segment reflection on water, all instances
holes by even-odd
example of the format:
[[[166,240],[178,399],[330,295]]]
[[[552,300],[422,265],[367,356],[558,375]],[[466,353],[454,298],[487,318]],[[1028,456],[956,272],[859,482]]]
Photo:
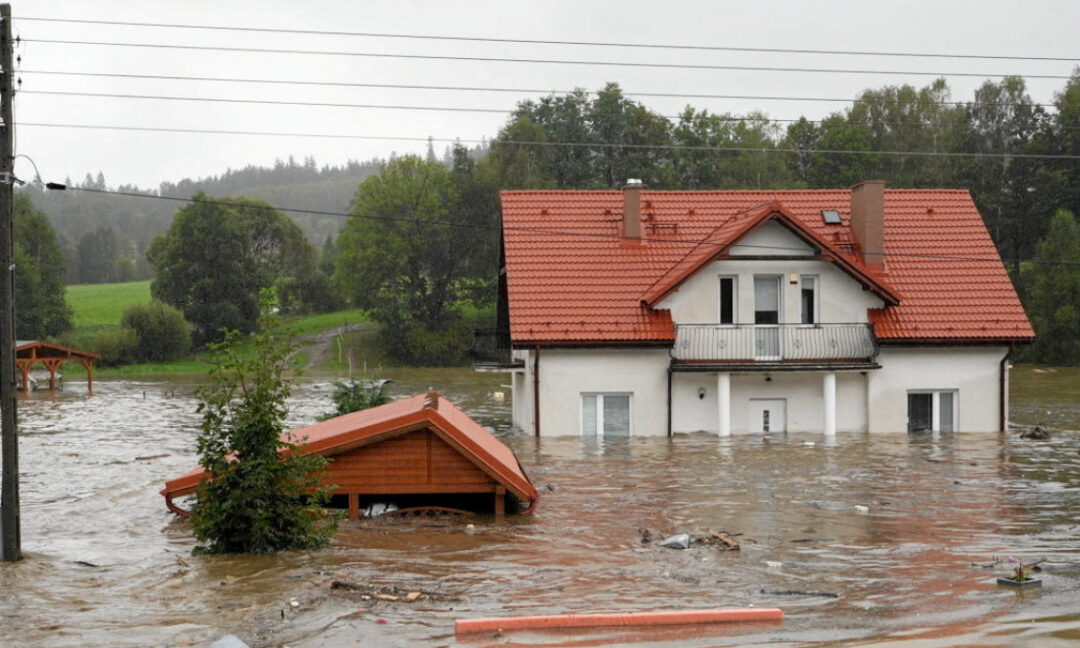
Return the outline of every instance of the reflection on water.
[[[168,514],[157,492],[164,481],[192,467],[197,418],[190,384],[101,382],[88,400],[75,385],[59,397],[37,396],[20,404],[24,550],[28,560],[0,567],[0,646],[104,646],[199,645],[231,631],[257,645],[328,646],[383,645],[609,645],[703,646],[815,642],[843,644],[1060,646],[1080,639],[1080,522],[1080,437],[1065,433],[1039,444],[991,435],[842,436],[831,446],[820,436],[630,438],[609,442],[571,438],[536,439],[507,431],[509,402],[492,397],[505,378],[457,370],[415,371],[393,375],[397,394],[439,388],[483,423],[497,427],[542,491],[541,504],[534,516],[477,520],[474,533],[459,523],[344,525],[331,549],[263,557],[193,557],[190,525]],[[589,630],[453,638],[451,621],[459,616],[747,606],[780,606],[788,616],[780,625],[623,631]],[[640,543],[639,528],[658,534],[715,530],[741,534],[742,551],[670,550]],[[359,603],[328,591],[326,580],[343,577],[381,587],[440,592],[444,596],[411,603]],[[1010,566],[982,567],[1011,556],[1052,561],[1040,592],[1000,590],[992,580]],[[330,408],[329,382],[311,379],[296,388],[291,423],[305,424]]]

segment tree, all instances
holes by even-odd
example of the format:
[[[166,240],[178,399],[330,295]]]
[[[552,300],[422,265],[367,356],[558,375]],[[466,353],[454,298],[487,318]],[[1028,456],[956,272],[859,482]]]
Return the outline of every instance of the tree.
[[[459,221],[459,192],[449,171],[438,162],[427,162],[415,156],[405,156],[387,164],[379,174],[368,178],[358,187],[352,215],[339,237],[335,278],[342,292],[358,307],[367,308],[382,326],[381,332],[387,349],[404,362],[442,364],[459,361],[471,335],[463,326],[459,306],[463,280],[469,276],[471,251],[479,233]]]
[[[95,284],[100,283],[107,283],[115,281],[116,263],[118,259],[118,244],[115,232],[112,227],[100,227],[85,234],[79,239],[77,256],[78,260],[78,279],[79,283]]]
[[[1059,365],[1074,365],[1080,362],[1080,226],[1073,214],[1065,210],[1058,210],[1051,219],[1046,236],[1038,245],[1035,262],[1024,269],[1023,282],[1027,287],[1026,307],[1035,327],[1038,337],[1027,354],[1032,362]]]
[[[318,455],[300,455],[296,443],[302,439],[282,440],[290,386],[285,374],[292,345],[274,332],[276,299],[270,290],[260,293],[258,330],[246,340],[231,330],[223,343],[214,347],[217,354],[211,373],[212,385],[199,391],[202,423],[197,443],[200,462],[210,476],[199,485],[197,500],[191,512],[195,536],[205,544],[200,550],[212,553],[267,553],[289,549],[312,549],[326,545],[336,527],[336,518],[324,516],[320,505],[329,497],[329,490],[319,485],[328,460]]]
[[[191,347],[190,325],[179,310],[167,304],[156,300],[146,304],[134,305],[125,310],[121,319],[121,327],[131,329],[137,335],[136,362],[163,362],[183,357]]]
[[[259,290],[270,286],[281,277],[300,277],[313,268],[313,253],[298,227],[287,217],[264,203],[246,198],[212,199],[201,193],[193,197],[193,203],[176,213],[168,233],[155,239],[147,256],[156,269],[156,277],[151,287],[153,297],[178,308],[194,326],[193,339],[198,346],[222,339],[221,329],[253,330],[257,317],[257,297]]]
[[[65,273],[64,261],[55,232],[44,213],[35,210],[28,197],[21,193],[16,195],[14,207],[15,289],[14,298],[16,309],[15,333],[19,339],[36,339],[57,335],[70,328],[72,312],[65,299],[64,281]]]

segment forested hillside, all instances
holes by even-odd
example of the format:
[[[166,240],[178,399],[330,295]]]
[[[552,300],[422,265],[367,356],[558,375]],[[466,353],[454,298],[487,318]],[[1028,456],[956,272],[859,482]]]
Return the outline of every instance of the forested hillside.
[[[346,213],[358,186],[364,178],[378,171],[380,161],[350,162],[342,166],[318,166],[312,157],[300,162],[290,157],[270,168],[251,166],[238,170],[228,170],[220,176],[163,183],[153,190],[124,185],[112,186],[99,172],[96,177],[89,174],[81,181],[68,181],[69,191],[45,191],[40,186],[28,184],[22,191],[31,198],[34,207],[46,214],[59,236],[66,263],[68,283],[106,283],[150,278],[153,274],[145,255],[154,236],[165,233],[183,203],[74,190],[80,188],[173,197],[186,199],[201,191],[215,197],[245,196],[259,199],[276,206],[340,213]],[[329,237],[335,237],[343,224],[343,217],[290,214],[311,242],[320,245]]]

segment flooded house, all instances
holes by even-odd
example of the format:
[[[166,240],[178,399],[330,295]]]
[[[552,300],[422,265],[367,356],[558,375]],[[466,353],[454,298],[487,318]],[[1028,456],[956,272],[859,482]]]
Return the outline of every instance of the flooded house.
[[[283,433],[283,439],[298,446],[298,453],[323,455],[331,460],[322,482],[334,486],[333,496],[354,520],[364,511],[396,510],[404,513],[436,510],[501,514],[532,511],[539,495],[513,451],[437,391],[429,392],[323,421]],[[196,493],[200,482],[209,476],[202,467],[197,467],[167,483],[161,493],[168,509],[184,517],[190,514],[174,501],[178,498]]]
[[[998,431],[1007,425],[1009,357],[1015,347],[1032,341],[1034,332],[981,217],[966,189],[888,189],[879,180],[833,190],[652,191],[631,180],[622,191],[502,191],[503,257],[496,338],[508,352],[495,369],[511,373],[514,424],[537,435],[627,436],[706,431],[719,434],[809,432]]]

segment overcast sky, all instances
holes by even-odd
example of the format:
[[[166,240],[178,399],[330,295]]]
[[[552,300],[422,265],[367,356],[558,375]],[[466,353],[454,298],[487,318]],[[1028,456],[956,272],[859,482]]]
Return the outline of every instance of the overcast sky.
[[[976,86],[1006,74],[1069,75],[1073,62],[712,52],[584,46],[494,43],[97,25],[25,20],[34,17],[357,32],[550,40],[1080,58],[1075,26],[1080,25],[1080,1],[826,1],[714,2],[682,0],[589,2],[585,0],[530,2],[219,0],[214,2],[38,0],[12,3],[14,32],[24,40],[18,50],[22,91],[16,99],[17,152],[32,157],[45,180],[79,179],[102,170],[109,185],[134,184],[147,188],[186,177],[204,177],[251,164],[270,165],[278,158],[314,156],[320,165],[426,150],[423,142],[271,136],[110,131],[31,124],[111,126],[475,140],[495,135],[516,103],[539,93],[303,86],[55,75],[41,72],[75,72],[302,81],[514,88],[550,91],[583,87],[592,91],[613,80],[626,91],[852,98],[862,89],[907,83],[920,87],[930,83],[934,76],[678,69],[495,62],[475,62],[277,53],[252,53],[37,42],[47,40],[509,58],[974,73],[985,77],[947,77],[954,100],[969,100]],[[762,110],[772,118],[821,117],[845,104],[814,102],[631,97],[664,114],[675,114],[687,103],[716,112]],[[446,112],[426,110],[288,106],[35,94],[56,91],[233,99],[492,109],[499,112]],[[1064,84],[1062,79],[1028,79],[1028,88],[1035,101],[1049,103]],[[15,166],[19,177],[33,177],[33,170],[20,158]]]

